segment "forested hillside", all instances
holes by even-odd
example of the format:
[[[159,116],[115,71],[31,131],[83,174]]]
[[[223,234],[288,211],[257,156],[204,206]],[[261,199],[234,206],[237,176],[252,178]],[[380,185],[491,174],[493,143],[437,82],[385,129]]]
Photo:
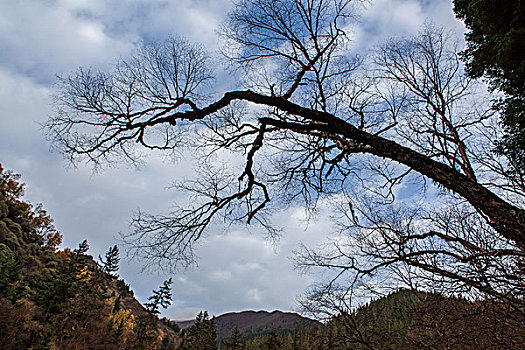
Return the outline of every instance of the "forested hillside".
[[[62,235],[53,227],[53,221],[43,208],[23,201],[24,185],[18,181],[19,176],[3,170],[0,164],[0,349],[173,349],[177,340],[175,332],[159,321],[154,312],[149,312],[134,298],[129,286],[109,273],[118,269],[118,247],[113,247],[99,264],[87,254],[88,245],[85,240],[75,249],[58,250]]]
[[[253,337],[244,338],[236,327],[230,338],[222,343],[222,349],[239,349],[262,350],[272,349],[303,350],[406,349],[525,349],[525,336],[521,331],[525,326],[525,320],[521,314],[500,303],[485,301],[472,302],[461,298],[452,297],[448,298],[438,293],[430,293],[407,290],[400,290],[359,307],[351,313],[342,312],[322,325],[290,332],[273,331]]]
[[[523,349],[525,345],[525,335],[515,330],[523,329],[525,320],[521,313],[501,303],[490,301],[470,301],[460,298],[444,296],[438,293],[431,293],[406,290],[400,290],[359,308],[350,314],[341,314],[329,321],[326,326],[325,333],[330,344],[326,349],[491,349]]]
[[[432,293],[401,290],[362,306],[350,313],[341,312],[323,325],[295,314],[258,312],[230,313],[211,319],[206,311],[199,313],[193,325],[180,334],[176,323],[167,319],[158,320],[159,308],[167,306],[171,300],[170,280],[154,292],[144,307],[138,302],[127,284],[117,278],[118,262],[118,249],[115,245],[97,262],[89,254],[86,240],[75,249],[58,250],[62,237],[53,226],[53,221],[41,206],[34,206],[22,200],[24,186],[18,181],[20,177],[0,168],[0,349],[7,349],[244,349],[258,350],[275,349],[432,349],[436,348],[487,349],[525,349],[525,336],[520,330],[525,328],[525,319],[519,311],[501,302],[480,300],[474,301]]]

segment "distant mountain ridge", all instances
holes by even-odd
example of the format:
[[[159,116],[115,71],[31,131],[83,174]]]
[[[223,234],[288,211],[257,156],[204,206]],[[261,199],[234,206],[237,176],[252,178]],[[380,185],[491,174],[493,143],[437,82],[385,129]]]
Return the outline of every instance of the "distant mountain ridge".
[[[300,315],[295,313],[276,310],[271,312],[265,311],[248,311],[225,313],[214,318],[217,326],[217,332],[218,340],[228,339],[233,329],[237,327],[242,335],[247,338],[257,335],[267,334],[273,330],[286,332],[290,332],[301,329],[311,328],[322,324],[312,319]],[[186,329],[194,324],[195,320],[188,320],[184,321],[175,321],[182,329]]]

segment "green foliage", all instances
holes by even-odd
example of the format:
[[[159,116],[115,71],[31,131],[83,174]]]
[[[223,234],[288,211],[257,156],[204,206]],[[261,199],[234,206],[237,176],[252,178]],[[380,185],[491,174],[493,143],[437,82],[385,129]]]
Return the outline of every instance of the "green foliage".
[[[223,349],[238,350],[243,350],[245,347],[245,342],[242,338],[239,330],[237,326],[232,330],[232,332],[230,338],[231,339],[225,340],[223,342]]]
[[[518,349],[525,348],[525,337],[515,330],[525,327],[525,318],[518,310],[514,310],[500,303],[487,300],[472,302],[464,299],[452,297],[447,298],[438,293],[431,293],[408,290],[400,290],[362,306],[350,313],[342,313],[332,318],[322,326],[298,330],[291,333],[272,331],[268,334],[253,336],[245,341],[243,346],[235,349],[264,350],[272,349],[287,350],[322,350],[415,349]],[[222,349],[231,349],[232,340],[223,343]]]
[[[135,344],[134,342],[135,347],[140,349],[144,349],[148,348],[148,344],[154,344],[157,337],[158,337],[157,328],[157,320],[154,314],[146,314],[144,315],[140,315],[138,316],[134,325],[134,331],[136,335]]]
[[[323,330],[326,349],[411,349],[436,348],[471,349],[522,348],[525,344],[525,337],[513,333],[513,329],[518,329],[525,325],[525,319],[518,310],[512,310],[507,306],[491,300],[471,302],[462,298],[446,297],[438,293],[431,293],[408,290],[400,290],[361,307],[349,314],[342,313],[328,322]]]
[[[464,55],[469,75],[473,77],[486,77],[492,87],[505,93],[506,97],[495,105],[502,112],[503,122],[507,132],[499,150],[508,155],[516,164],[517,171],[525,166],[525,44],[525,2],[520,0],[454,0],[454,10],[457,16],[464,21],[469,31],[466,36],[467,46]]]
[[[117,278],[119,276],[115,273],[119,270],[119,265],[120,259],[119,254],[119,250],[117,245],[112,246],[105,254],[105,258],[102,258],[99,254],[99,260],[102,264],[101,268],[103,272],[111,275]]]
[[[280,337],[275,330],[272,330],[272,331],[268,337],[265,342],[266,348],[268,350],[277,350],[281,349],[283,342],[280,338]]]
[[[171,285],[173,282],[171,278],[165,281],[164,281],[162,286],[160,286],[158,290],[153,290],[153,295],[148,298],[148,302],[145,305],[148,311],[153,314],[156,315],[160,314],[159,307],[167,308],[171,304],[172,298],[171,289]]]
[[[217,335],[216,327],[214,319],[209,319],[209,315],[207,311],[201,311],[197,316],[194,325],[186,330],[181,346],[181,350],[213,350],[217,349],[217,345],[216,341]]]

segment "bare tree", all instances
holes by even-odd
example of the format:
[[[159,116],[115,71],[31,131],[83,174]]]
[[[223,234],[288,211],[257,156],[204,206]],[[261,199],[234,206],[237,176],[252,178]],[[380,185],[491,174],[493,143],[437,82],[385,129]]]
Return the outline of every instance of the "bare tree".
[[[492,117],[483,107],[477,84],[465,78],[455,50],[446,34],[429,26],[418,38],[388,43],[371,61],[350,58],[347,32],[354,17],[351,0],[239,0],[222,28],[223,53],[246,77],[238,89],[219,95],[213,89],[212,63],[203,49],[178,38],[140,48],[133,57],[119,62],[110,74],[83,70],[58,80],[57,113],[46,125],[49,137],[70,160],[88,159],[96,165],[125,158],[133,162],[140,161],[140,147],[170,152],[184,146],[199,147],[210,153],[225,149],[245,156],[244,168],[237,174],[227,169],[207,167],[200,177],[179,185],[193,196],[192,205],[177,208],[163,217],[139,212],[133,223],[133,231],[125,237],[135,253],[156,264],[170,259],[181,262],[192,260],[192,245],[218,217],[231,222],[256,222],[272,230],[265,213],[298,200],[313,209],[321,198],[344,198],[339,217],[350,243],[335,242],[325,255],[306,250],[300,263],[337,269],[340,277],[349,272],[354,280],[375,274],[379,269],[389,269],[407,283],[422,283],[430,287],[437,283],[467,291],[475,291],[519,303],[523,301],[523,257],[525,245],[525,212],[523,208],[523,181],[505,176],[506,160],[490,153],[492,134],[498,132]],[[396,192],[409,181],[422,186],[419,205],[396,201]],[[432,191],[448,199],[439,201],[441,208],[431,208],[438,197],[427,192],[429,179]],[[264,111],[249,106],[260,105]]]

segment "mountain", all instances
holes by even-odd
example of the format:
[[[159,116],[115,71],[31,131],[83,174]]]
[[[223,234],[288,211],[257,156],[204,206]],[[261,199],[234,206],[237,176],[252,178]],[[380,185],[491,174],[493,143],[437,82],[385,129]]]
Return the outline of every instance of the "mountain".
[[[276,311],[271,312],[263,311],[245,311],[228,313],[215,317],[217,329],[218,340],[228,339],[233,329],[237,327],[244,338],[250,338],[260,335],[268,334],[273,330],[283,333],[290,333],[295,330],[308,329],[322,324],[320,322],[307,318],[295,313]],[[186,329],[194,324],[195,320],[188,320],[184,321],[175,321],[181,329]]]

